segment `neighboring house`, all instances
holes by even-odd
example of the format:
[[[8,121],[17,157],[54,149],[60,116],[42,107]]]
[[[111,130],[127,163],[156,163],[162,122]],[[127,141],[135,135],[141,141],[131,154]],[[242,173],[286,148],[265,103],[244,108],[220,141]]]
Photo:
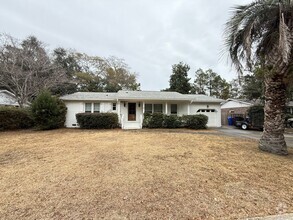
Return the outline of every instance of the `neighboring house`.
[[[246,116],[247,112],[247,111],[249,108],[250,107],[256,104],[257,104],[257,102],[247,101],[236,99],[227,99],[227,100],[221,103],[221,115],[222,125],[228,125],[228,117],[230,116],[234,117],[233,116],[243,115]],[[293,114],[293,101],[291,101],[287,103],[287,105],[286,112],[292,114]]]
[[[12,106],[19,107],[19,105],[16,98],[14,94],[6,90],[0,90],[0,106]]]
[[[133,91],[119,91],[116,93],[80,92],[60,97],[65,103],[67,107],[67,112],[65,126],[68,127],[78,127],[75,114],[85,112],[91,113],[98,112],[113,112],[118,114],[119,119],[122,129],[138,129],[142,128],[143,114],[147,112],[151,113],[156,112],[160,112],[169,115],[173,114],[179,116],[197,114],[206,114],[209,118],[207,126],[212,127],[221,127],[221,113],[220,104],[223,100],[203,95],[185,95],[175,92],[169,92]]]
[[[246,115],[247,110],[253,105],[253,103],[248,101],[241,100],[235,99],[227,99],[227,100],[221,103],[221,124],[224,125],[228,125],[228,118],[229,116],[233,117],[235,115]]]

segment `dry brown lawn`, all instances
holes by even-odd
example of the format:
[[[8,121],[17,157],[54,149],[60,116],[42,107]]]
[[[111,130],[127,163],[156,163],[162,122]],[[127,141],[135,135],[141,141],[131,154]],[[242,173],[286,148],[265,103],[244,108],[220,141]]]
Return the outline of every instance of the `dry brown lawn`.
[[[252,140],[237,139],[216,135],[211,132],[191,133],[171,133],[159,131],[141,132],[136,132],[116,130],[110,131],[76,130],[63,129],[43,132],[30,131],[0,132],[0,219],[7,219],[234,219],[288,212],[293,212],[293,152],[287,157],[281,157],[258,151],[256,142]]]

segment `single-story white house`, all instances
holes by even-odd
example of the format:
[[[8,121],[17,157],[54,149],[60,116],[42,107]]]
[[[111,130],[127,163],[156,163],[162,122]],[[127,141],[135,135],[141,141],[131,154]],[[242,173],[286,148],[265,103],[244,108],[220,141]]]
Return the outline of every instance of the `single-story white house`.
[[[144,113],[150,112],[148,113],[160,112],[169,115],[173,114],[179,116],[197,114],[205,114],[209,118],[207,126],[212,127],[221,127],[221,111],[220,104],[223,100],[203,95],[187,95],[174,92],[144,91],[122,91],[122,90],[115,93],[93,92],[79,92],[61,97],[61,98],[65,103],[67,107],[67,112],[65,126],[68,127],[78,127],[76,116],[77,113],[82,113],[86,112],[90,113],[99,112],[113,112],[118,114],[119,121],[122,129],[141,129],[142,127],[143,117]]]
[[[19,107],[19,103],[18,103],[16,98],[14,94],[6,90],[0,90],[0,106],[12,106]]]

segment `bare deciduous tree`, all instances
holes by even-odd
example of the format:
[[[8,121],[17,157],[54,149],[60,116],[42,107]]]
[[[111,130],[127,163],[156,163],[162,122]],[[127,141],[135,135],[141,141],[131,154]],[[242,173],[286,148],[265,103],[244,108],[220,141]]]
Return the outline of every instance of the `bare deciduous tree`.
[[[16,97],[21,108],[25,105],[43,89],[48,89],[66,80],[66,75],[64,69],[52,62],[43,44],[35,37],[31,36],[24,40],[20,41],[8,35],[0,35],[0,87],[8,90],[13,93]]]
[[[103,78],[105,86],[104,90],[108,92],[116,92],[120,90],[138,90],[140,89],[140,85],[137,81],[137,74],[130,71],[130,67],[126,64],[124,60],[116,57],[112,56],[104,59],[104,65]]]

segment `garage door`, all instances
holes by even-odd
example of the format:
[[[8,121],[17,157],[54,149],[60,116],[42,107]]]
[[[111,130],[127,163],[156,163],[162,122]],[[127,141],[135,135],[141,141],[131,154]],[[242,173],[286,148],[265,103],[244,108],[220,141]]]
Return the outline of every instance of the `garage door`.
[[[202,114],[208,116],[208,122],[207,126],[210,127],[215,127],[219,126],[217,124],[217,115],[218,115],[216,110],[214,109],[200,109],[196,112],[199,114]]]

